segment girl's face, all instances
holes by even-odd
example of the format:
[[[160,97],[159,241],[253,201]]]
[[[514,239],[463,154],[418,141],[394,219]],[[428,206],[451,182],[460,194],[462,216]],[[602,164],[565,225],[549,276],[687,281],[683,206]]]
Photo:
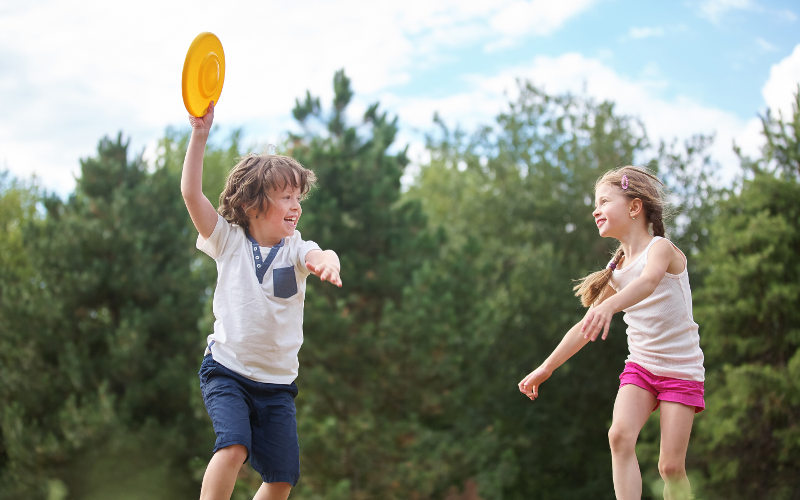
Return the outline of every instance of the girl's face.
[[[605,182],[597,187],[595,195],[595,208],[592,213],[599,231],[600,236],[605,237],[612,237],[616,238],[625,233],[630,226],[631,218],[631,204],[632,200],[625,195],[620,187]]]

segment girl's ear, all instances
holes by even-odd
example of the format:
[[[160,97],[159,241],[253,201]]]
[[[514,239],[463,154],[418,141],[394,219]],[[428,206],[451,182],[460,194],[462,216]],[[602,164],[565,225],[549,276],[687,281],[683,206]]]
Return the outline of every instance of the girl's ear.
[[[639,216],[642,212],[643,206],[642,200],[638,198],[634,198],[629,205],[630,217],[635,218]]]

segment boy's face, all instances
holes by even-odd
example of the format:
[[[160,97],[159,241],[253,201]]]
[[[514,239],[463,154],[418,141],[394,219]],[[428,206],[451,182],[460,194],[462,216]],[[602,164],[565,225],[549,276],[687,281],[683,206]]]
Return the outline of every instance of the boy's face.
[[[288,185],[281,189],[274,189],[269,192],[270,203],[266,212],[259,214],[258,220],[251,216],[250,221],[251,225],[255,224],[261,227],[270,238],[274,239],[274,245],[285,237],[291,236],[295,230],[302,212],[300,202],[302,198],[302,194],[299,187],[295,187]]]

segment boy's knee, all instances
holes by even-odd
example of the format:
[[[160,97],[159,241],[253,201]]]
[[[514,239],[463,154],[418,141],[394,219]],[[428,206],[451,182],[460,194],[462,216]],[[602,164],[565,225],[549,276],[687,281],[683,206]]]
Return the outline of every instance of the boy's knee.
[[[248,455],[247,449],[244,445],[234,444],[217,450],[216,455],[222,460],[232,465],[239,466],[244,463]]]

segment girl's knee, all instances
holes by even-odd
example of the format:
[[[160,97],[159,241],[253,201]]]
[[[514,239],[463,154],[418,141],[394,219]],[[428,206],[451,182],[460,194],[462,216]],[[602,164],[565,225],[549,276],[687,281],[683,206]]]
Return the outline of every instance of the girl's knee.
[[[668,481],[672,481],[681,480],[686,477],[685,465],[683,462],[660,459],[658,466],[659,472],[663,480]]]
[[[609,443],[612,453],[634,452],[637,439],[638,439],[638,433],[630,431],[621,426],[612,424],[608,434]]]

